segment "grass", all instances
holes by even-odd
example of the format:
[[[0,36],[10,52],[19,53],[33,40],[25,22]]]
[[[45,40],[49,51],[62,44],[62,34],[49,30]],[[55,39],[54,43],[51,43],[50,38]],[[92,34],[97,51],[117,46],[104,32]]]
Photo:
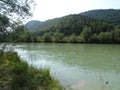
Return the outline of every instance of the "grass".
[[[16,52],[9,51],[9,53],[7,50],[7,52],[3,50],[0,50],[0,90],[63,90],[65,89],[61,86],[60,86],[59,82],[52,77],[50,75],[50,69],[46,69],[42,70],[43,69],[37,69],[31,66],[30,66],[25,62],[21,61]]]

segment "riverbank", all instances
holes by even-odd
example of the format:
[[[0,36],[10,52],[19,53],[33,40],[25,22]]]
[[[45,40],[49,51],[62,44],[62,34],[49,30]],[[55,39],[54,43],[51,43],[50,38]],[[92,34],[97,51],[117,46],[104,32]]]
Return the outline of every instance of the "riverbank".
[[[29,65],[25,62],[21,61],[21,60],[17,53],[13,51],[8,51],[4,52],[4,50],[0,50],[0,90],[63,90],[62,86],[60,86],[59,82],[52,77],[50,75],[50,69],[45,69],[45,70],[33,68],[32,66],[27,66]]]

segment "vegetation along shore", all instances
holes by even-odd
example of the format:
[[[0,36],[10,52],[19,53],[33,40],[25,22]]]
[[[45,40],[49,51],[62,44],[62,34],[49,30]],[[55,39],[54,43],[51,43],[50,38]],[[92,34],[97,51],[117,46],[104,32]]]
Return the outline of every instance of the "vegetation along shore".
[[[0,51],[0,90],[64,90],[62,86],[60,86],[59,82],[53,78],[50,74],[50,69],[37,69],[31,66],[30,66],[25,62],[21,60],[17,53],[11,50],[7,50],[7,51],[2,48]]]

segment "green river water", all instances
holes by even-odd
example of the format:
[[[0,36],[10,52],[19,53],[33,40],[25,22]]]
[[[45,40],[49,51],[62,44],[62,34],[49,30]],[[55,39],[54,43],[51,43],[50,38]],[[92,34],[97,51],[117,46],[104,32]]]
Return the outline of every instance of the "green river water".
[[[52,43],[54,44],[46,43],[23,43],[21,44],[16,44],[14,47],[15,49],[21,57],[22,58],[28,62],[29,64],[34,66],[38,68],[50,68],[51,70],[51,75],[55,77],[60,83],[62,85],[68,89],[66,90],[120,90],[120,45],[108,44],[58,44]]]

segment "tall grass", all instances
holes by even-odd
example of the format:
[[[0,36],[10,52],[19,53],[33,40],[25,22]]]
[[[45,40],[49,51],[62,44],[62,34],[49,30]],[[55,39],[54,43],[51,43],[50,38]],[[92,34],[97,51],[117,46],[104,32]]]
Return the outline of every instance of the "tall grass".
[[[37,69],[31,66],[27,66],[29,65],[25,62],[21,61],[16,52],[10,51],[9,52],[4,50],[5,49],[1,49],[0,52],[0,90],[64,90],[62,86],[60,86],[59,82],[52,77],[50,75],[50,69]]]

